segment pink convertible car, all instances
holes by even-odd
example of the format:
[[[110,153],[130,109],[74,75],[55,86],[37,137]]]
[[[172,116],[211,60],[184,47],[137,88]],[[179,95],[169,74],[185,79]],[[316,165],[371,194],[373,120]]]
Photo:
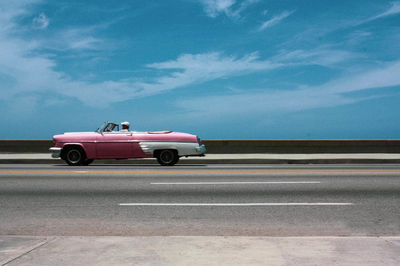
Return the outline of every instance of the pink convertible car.
[[[50,148],[53,158],[60,158],[66,161],[70,165],[74,166],[83,165],[89,165],[95,159],[116,159],[139,158],[157,158],[159,164],[166,166],[171,166],[177,163],[182,156],[204,156],[206,149],[197,136],[191,134],[168,131],[149,132],[119,131],[119,125],[111,122],[107,122],[95,132],[87,132],[67,133],[53,136],[54,147]]]

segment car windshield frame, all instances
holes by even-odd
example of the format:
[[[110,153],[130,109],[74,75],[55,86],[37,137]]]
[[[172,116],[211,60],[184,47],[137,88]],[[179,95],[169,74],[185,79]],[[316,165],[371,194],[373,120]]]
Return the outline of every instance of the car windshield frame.
[[[115,123],[111,122],[105,122],[101,127],[96,130],[96,132],[100,133],[107,132],[115,132],[114,128],[118,129],[115,131],[119,131],[119,125]]]

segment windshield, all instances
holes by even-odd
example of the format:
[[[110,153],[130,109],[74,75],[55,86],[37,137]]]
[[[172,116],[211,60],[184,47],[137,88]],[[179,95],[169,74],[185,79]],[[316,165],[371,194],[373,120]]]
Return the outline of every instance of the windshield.
[[[102,125],[98,128],[96,129],[98,130],[94,131],[99,133],[102,132],[104,128],[105,128],[108,123],[109,122],[104,122],[106,123],[102,123],[104,124]]]
[[[105,122],[101,127],[96,130],[96,132],[100,133],[105,132],[119,131],[119,125],[116,124],[111,122]]]

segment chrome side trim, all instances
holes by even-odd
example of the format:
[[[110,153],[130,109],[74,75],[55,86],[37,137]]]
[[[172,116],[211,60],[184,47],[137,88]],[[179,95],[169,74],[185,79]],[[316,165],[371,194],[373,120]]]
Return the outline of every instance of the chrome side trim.
[[[206,152],[205,146],[204,145],[200,146],[198,143],[192,142],[182,142],[160,141],[156,142],[154,141],[141,141],[143,142],[139,142],[139,144],[141,148],[146,155],[153,155],[155,150],[168,149],[173,149],[178,151],[178,155],[181,156],[195,156],[203,154]]]

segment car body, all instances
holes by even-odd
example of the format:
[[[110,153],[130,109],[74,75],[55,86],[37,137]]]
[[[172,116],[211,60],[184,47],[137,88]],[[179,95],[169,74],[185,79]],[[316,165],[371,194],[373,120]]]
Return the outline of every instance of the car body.
[[[53,158],[60,158],[66,161],[70,165],[74,166],[81,165],[88,165],[96,159],[117,159],[140,158],[156,158],[161,165],[171,166],[177,163],[180,157],[197,156],[204,156],[206,149],[199,138],[195,135],[184,133],[169,131],[146,132],[128,131],[119,130],[119,125],[112,122],[107,122],[95,132],[86,132],[66,133],[53,136],[54,146],[50,148]]]

